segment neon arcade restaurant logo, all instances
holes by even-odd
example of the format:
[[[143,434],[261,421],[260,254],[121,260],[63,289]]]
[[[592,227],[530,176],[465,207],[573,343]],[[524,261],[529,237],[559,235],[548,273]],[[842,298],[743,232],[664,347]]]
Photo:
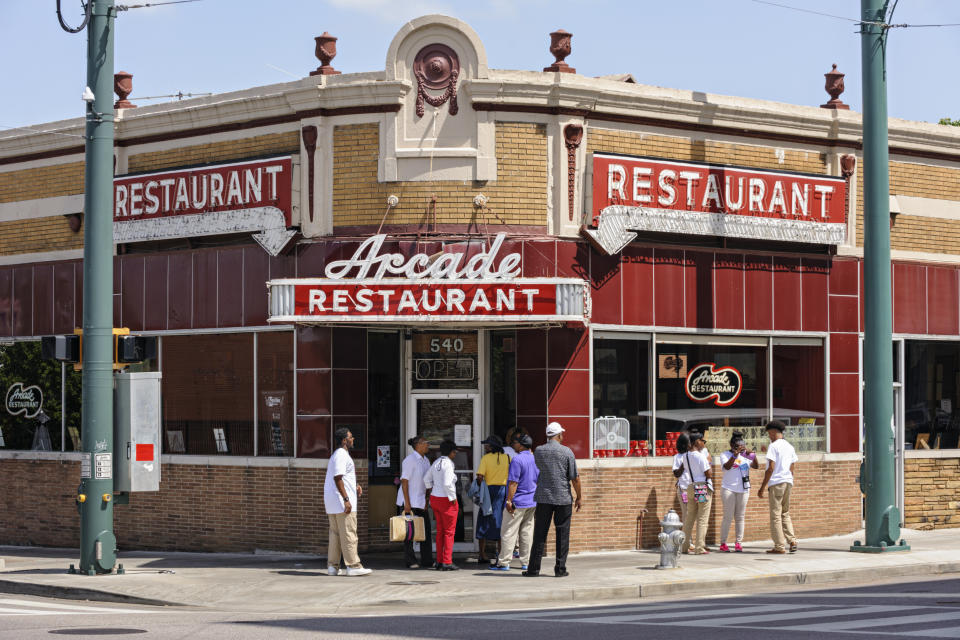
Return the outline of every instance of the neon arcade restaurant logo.
[[[721,367],[717,368],[715,363],[701,363],[691,368],[686,378],[685,385],[686,394],[693,401],[703,403],[713,400],[716,406],[725,407],[733,404],[738,399],[742,389],[742,377],[739,371],[732,367]]]
[[[15,416],[21,414],[26,418],[33,418],[39,415],[42,407],[43,399],[42,393],[39,387],[35,385],[24,387],[23,382],[16,382],[10,386],[6,395],[6,409],[9,414]]]

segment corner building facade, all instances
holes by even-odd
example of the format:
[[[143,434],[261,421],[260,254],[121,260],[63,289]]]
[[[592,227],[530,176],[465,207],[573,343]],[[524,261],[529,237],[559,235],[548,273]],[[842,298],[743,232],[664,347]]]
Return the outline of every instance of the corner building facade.
[[[762,452],[764,422],[782,418],[800,455],[793,504],[799,537],[847,533],[861,527],[861,495],[856,480],[861,457],[862,223],[860,114],[645,86],[628,76],[588,78],[557,62],[544,71],[489,70],[482,43],[470,27],[450,17],[427,16],[404,25],[388,48],[384,71],[335,74],[329,64],[300,81],[119,112],[116,131],[114,325],[160,337],[160,356],[142,367],[163,372],[162,490],[135,495],[115,512],[119,548],[221,551],[282,550],[323,551],[327,541],[322,486],[334,429],[347,425],[357,437],[353,454],[366,496],[359,505],[361,548],[385,548],[407,438],[421,433],[435,445],[451,438],[464,448],[456,466],[466,489],[487,436],[523,428],[540,444],[547,421],[561,422],[582,474],[586,506],[572,521],[573,552],[656,545],[656,520],[677,504],[670,464],[677,432],[705,428],[714,461],[737,429]],[[6,487],[0,543],[72,546],[80,536],[72,492],[80,478],[80,374],[39,358],[39,336],[71,332],[81,324],[83,151],[61,136],[35,133],[0,138],[0,345],[8,407],[0,420],[0,477]],[[890,120],[896,418],[902,510],[906,526],[958,526],[956,485],[960,480],[960,131],[937,125]],[[769,537],[764,500],[748,504],[747,540]],[[16,384],[38,390],[45,418],[8,400]],[[460,549],[474,547],[472,504],[465,500],[456,537]],[[46,123],[40,129],[82,133],[83,121]],[[716,541],[722,508],[718,501],[707,540]]]

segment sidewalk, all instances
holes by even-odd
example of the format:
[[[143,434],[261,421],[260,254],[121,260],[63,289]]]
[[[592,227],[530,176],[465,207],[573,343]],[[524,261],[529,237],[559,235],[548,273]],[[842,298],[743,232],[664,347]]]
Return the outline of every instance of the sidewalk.
[[[456,558],[460,572],[403,569],[402,554],[363,555],[364,564],[374,569],[373,575],[355,578],[326,576],[326,561],[315,556],[127,552],[120,555],[127,574],[90,577],[66,574],[66,568],[78,558],[75,550],[0,547],[0,556],[6,560],[6,568],[0,571],[0,592],[107,601],[212,607],[222,610],[297,613],[333,613],[346,610],[374,609],[381,612],[423,602],[448,609],[560,604],[592,600],[636,599],[640,597],[759,591],[775,587],[804,584],[832,585],[841,582],[960,573],[960,529],[902,532],[912,550],[904,553],[863,554],[846,551],[862,534],[801,540],[799,553],[777,556],[764,554],[770,543],[749,543],[742,554],[714,552],[703,556],[682,555],[680,570],[654,570],[660,556],[657,551],[596,553],[571,556],[568,561],[569,577],[560,580],[552,576],[552,560],[545,558],[543,578],[524,578],[519,570],[498,574]]]

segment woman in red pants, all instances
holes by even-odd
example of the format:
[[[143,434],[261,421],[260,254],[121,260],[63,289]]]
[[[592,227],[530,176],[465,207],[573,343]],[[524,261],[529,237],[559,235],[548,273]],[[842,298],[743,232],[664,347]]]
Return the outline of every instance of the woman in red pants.
[[[436,520],[436,547],[437,569],[443,571],[456,570],[460,568],[453,564],[452,554],[456,524],[458,515],[457,482],[453,460],[457,452],[457,446],[452,441],[444,441],[440,446],[440,454],[424,477],[425,487],[431,491],[430,503]]]

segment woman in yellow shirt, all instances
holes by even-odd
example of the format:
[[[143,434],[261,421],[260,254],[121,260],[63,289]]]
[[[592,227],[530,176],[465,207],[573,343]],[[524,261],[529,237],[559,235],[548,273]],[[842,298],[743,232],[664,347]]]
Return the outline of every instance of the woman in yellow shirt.
[[[482,458],[476,474],[478,481],[485,481],[489,494],[492,512],[489,516],[479,515],[476,530],[476,536],[479,542],[479,563],[486,563],[496,562],[496,558],[499,554],[500,531],[505,501],[510,458],[504,453],[503,444],[499,437],[493,434],[483,441],[486,453]],[[497,553],[493,558],[489,558],[486,551],[486,540],[497,541]]]

